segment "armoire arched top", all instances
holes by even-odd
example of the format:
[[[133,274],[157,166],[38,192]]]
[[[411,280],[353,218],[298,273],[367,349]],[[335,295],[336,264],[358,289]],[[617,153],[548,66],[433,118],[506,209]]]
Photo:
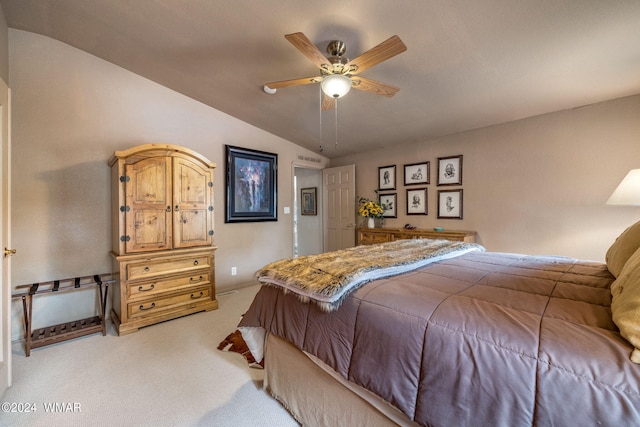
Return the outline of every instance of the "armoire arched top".
[[[202,163],[204,167],[212,168],[216,168],[216,163],[209,160],[204,156],[188,148],[171,144],[152,144],[154,143],[135,146],[125,150],[116,151],[109,161],[109,166],[113,166],[118,160],[126,158],[128,162],[135,162],[143,158],[150,157],[165,156],[169,157],[176,156],[191,158],[192,160]]]

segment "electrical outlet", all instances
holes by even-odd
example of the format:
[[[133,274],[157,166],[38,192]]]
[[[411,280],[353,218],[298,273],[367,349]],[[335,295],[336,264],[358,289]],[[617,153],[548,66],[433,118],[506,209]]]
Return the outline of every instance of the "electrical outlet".
[[[231,268],[231,275],[233,276],[237,275],[237,269],[235,266]]]

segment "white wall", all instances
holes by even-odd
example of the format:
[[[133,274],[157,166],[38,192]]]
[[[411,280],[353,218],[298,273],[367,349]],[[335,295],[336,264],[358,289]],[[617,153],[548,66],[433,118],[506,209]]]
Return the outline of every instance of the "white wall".
[[[378,167],[395,164],[397,169],[398,218],[385,221],[387,226],[400,227],[408,222],[423,228],[441,226],[446,228],[476,230],[480,241],[488,250],[538,254],[561,255],[603,261],[606,250],[620,232],[640,218],[640,207],[616,207],[604,205],[611,193],[630,169],[640,168],[640,96],[633,96],[575,109],[563,111],[434,139],[332,160],[332,166],[355,163],[358,195],[374,197],[373,191],[377,186]],[[463,154],[463,184],[459,187],[464,190],[463,220],[437,219],[437,191],[444,188],[436,186],[437,158]],[[431,183],[428,187],[428,216],[406,216],[406,189],[403,185],[403,164],[431,161]]]
[[[110,169],[106,163],[115,151],[146,143],[162,143],[182,145],[198,152],[217,163],[214,183],[216,263],[216,285],[219,292],[252,282],[254,272],[268,262],[293,255],[292,215],[283,215],[283,207],[292,207],[292,164],[298,155],[321,157],[316,154],[220,112],[114,65],[47,37],[17,30],[9,30],[9,60],[13,105],[12,118],[13,132],[13,244],[18,253],[12,258],[13,286],[110,271]],[[260,150],[278,154],[278,222],[224,224],[225,179],[225,144]],[[60,323],[92,315],[95,308],[95,291],[82,291],[77,293],[37,297],[34,306],[34,327]],[[13,307],[13,339],[23,336],[22,307],[16,302]],[[237,266],[238,276],[231,276],[231,266]]]

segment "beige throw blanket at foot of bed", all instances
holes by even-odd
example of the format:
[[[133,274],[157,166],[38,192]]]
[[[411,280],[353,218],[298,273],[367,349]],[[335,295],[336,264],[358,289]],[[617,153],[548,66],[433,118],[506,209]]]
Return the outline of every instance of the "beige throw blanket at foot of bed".
[[[475,243],[455,242],[444,240],[422,239],[406,239],[374,245],[365,245],[321,254],[280,260],[267,265],[255,273],[259,282],[278,286],[299,296],[303,301],[312,300],[326,311],[336,310],[346,295],[369,281],[407,272],[433,262],[458,256],[473,251],[484,251],[483,247]]]

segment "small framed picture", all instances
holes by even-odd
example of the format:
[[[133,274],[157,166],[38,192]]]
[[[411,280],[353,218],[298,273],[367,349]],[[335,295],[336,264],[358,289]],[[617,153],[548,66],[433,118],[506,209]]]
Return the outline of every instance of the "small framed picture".
[[[378,190],[396,190],[396,184],[395,182],[396,178],[396,169],[395,165],[390,165],[392,166],[387,166],[379,167],[379,183]]]
[[[421,189],[406,189],[407,209],[407,215],[427,215],[428,211],[427,204],[427,188]]]
[[[463,192],[462,188],[457,190],[438,190],[438,219],[463,219]]]
[[[438,171],[437,184],[438,186],[451,185],[462,185],[462,165],[463,155],[458,155],[456,156],[438,158]]]
[[[313,187],[309,188],[301,188],[301,215],[317,215],[317,187]]]
[[[407,186],[411,185],[430,184],[430,162],[426,160],[426,162],[411,164],[404,165],[404,185]]]
[[[389,194],[383,194],[379,195],[379,202],[384,210],[383,217],[388,218],[397,218],[397,193],[391,193]]]

